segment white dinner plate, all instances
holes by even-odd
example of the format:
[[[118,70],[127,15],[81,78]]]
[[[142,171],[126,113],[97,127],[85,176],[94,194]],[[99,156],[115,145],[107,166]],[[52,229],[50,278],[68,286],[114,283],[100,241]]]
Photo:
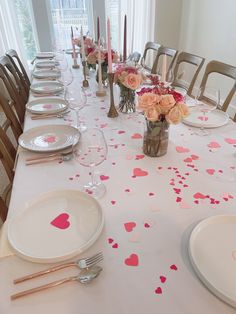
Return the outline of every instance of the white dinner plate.
[[[66,49],[66,54],[73,54],[73,50],[71,49]],[[75,51],[77,55],[80,51],[80,50],[76,48]]]
[[[33,77],[40,79],[51,78],[55,79],[60,77],[61,74],[60,71],[59,71],[55,69],[43,69],[39,70],[35,70],[33,73]]]
[[[57,82],[51,81],[43,81],[45,82],[41,82],[33,83],[30,88],[32,92],[40,94],[51,94],[58,93],[62,91],[63,91],[64,87],[62,83],[55,81]]]
[[[55,57],[55,54],[52,52],[40,52],[36,53],[36,58],[41,59],[45,59],[46,57],[46,59]]]
[[[236,229],[236,215],[218,215],[206,219],[199,223],[194,229],[191,234],[189,244],[189,253],[191,262],[197,274],[204,284],[217,296],[234,307],[236,307]]]
[[[204,117],[203,113],[198,110],[197,106],[195,107],[190,108],[190,115],[182,120],[183,123],[194,127],[201,128],[201,127],[208,128],[214,128],[223,126],[227,124],[229,120],[229,118],[228,114],[220,110],[215,110],[209,113]],[[203,120],[206,119],[205,121]]]
[[[50,60],[46,60],[42,61],[38,61],[36,64],[36,67],[39,68],[53,68],[60,63],[56,62],[58,61]]]
[[[81,253],[91,246],[97,239],[101,233],[104,223],[104,217],[102,209],[98,202],[93,198],[85,193],[75,190],[64,190],[50,192],[41,196],[27,204],[25,209],[17,216],[8,222],[8,239],[10,244],[17,254],[23,258],[34,262],[45,263],[59,262],[73,257]]]
[[[22,134],[20,136],[18,140],[20,146],[28,150],[38,152],[48,152],[55,151],[67,148],[74,144],[74,142],[79,140],[79,134],[77,129],[71,126],[63,125],[45,125],[30,129]]]
[[[49,113],[49,114],[61,112],[67,109],[68,107],[68,103],[65,99],[61,98],[39,98],[41,99],[37,99],[33,100],[26,104],[26,110],[34,114],[42,114]]]

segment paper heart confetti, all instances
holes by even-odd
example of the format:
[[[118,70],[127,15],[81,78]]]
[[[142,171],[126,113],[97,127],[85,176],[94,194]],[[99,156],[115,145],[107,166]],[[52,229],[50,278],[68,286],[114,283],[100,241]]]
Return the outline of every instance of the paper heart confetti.
[[[146,156],[144,155],[136,155],[135,160],[139,160],[144,158]]]
[[[188,162],[186,163],[192,162],[192,158],[188,157],[184,159],[184,162]]]
[[[191,158],[194,160],[198,160],[199,158],[199,156],[195,155],[191,155]]]
[[[222,146],[217,142],[213,141],[211,142],[207,145],[209,148],[219,148]]]
[[[205,195],[199,192],[196,193],[192,196],[196,199],[204,199],[207,197]]]
[[[136,134],[133,134],[131,138],[134,139],[141,139],[142,137],[142,135],[138,133],[134,133]]]
[[[132,232],[135,227],[136,227],[136,223],[134,222],[126,222],[128,223],[124,223],[125,230],[128,232]]]
[[[229,144],[236,144],[236,139],[230,138],[225,138],[225,142],[227,142]]]
[[[112,248],[117,249],[118,247],[118,243],[116,243],[112,245]]]
[[[134,168],[133,171],[133,175],[134,177],[138,177],[147,176],[148,174],[148,172],[143,170],[140,168]]]
[[[67,229],[70,225],[69,218],[70,218],[69,214],[65,213],[63,213],[59,215],[54,219],[50,222],[51,225],[57,228],[62,229]]]
[[[156,294],[162,294],[162,288],[161,287],[157,287],[155,291]]]
[[[160,278],[161,283],[165,283],[166,282],[166,278],[167,277],[163,276],[158,277]]]
[[[108,243],[110,244],[114,242],[114,239],[110,238],[108,238]]]
[[[206,172],[210,175],[214,175],[215,171],[215,169],[206,169]]]
[[[118,134],[124,134],[126,132],[122,130],[120,130],[119,129]]]
[[[139,264],[139,260],[138,255],[133,253],[134,254],[132,254],[127,258],[125,259],[124,263],[128,266],[138,266]]]
[[[179,153],[186,153],[191,151],[187,148],[180,146],[176,146],[176,151]]]
[[[109,179],[109,176],[101,175],[100,174],[100,178],[103,182],[104,181]]]
[[[176,265],[174,264],[173,263],[170,267],[171,270],[177,271],[178,269]]]

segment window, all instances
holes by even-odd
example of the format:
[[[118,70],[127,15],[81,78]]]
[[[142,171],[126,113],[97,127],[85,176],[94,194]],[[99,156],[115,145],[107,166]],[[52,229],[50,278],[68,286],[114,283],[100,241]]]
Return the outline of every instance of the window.
[[[81,25],[83,28],[83,33],[86,34],[89,32],[92,37],[94,30],[93,26],[93,22],[92,5],[91,0],[50,0],[52,21],[53,25],[55,40],[55,46],[61,49],[70,48],[71,44],[70,33],[71,35],[71,26],[73,26],[75,38],[80,36],[80,31]]]

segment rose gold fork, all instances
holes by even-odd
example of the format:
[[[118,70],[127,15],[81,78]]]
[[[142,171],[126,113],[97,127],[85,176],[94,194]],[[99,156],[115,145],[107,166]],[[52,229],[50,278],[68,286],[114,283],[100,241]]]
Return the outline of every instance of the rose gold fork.
[[[83,269],[91,267],[103,260],[103,256],[102,252],[99,252],[91,257],[80,259],[76,261],[58,265],[54,267],[49,268],[45,270],[28,275],[25,276],[14,280],[14,284],[16,284],[35,278],[42,276],[49,273],[53,272],[69,267],[76,266],[80,268],[81,269]]]

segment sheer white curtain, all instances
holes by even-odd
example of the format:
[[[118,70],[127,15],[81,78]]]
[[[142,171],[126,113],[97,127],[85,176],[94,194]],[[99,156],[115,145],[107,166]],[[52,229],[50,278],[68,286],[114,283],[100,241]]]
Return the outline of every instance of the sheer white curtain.
[[[22,34],[21,34],[15,9],[14,4],[12,0],[0,0],[1,4],[0,5],[0,56],[4,55],[7,50],[12,49],[16,50],[23,63],[27,70],[28,68],[25,52],[22,39]]]

